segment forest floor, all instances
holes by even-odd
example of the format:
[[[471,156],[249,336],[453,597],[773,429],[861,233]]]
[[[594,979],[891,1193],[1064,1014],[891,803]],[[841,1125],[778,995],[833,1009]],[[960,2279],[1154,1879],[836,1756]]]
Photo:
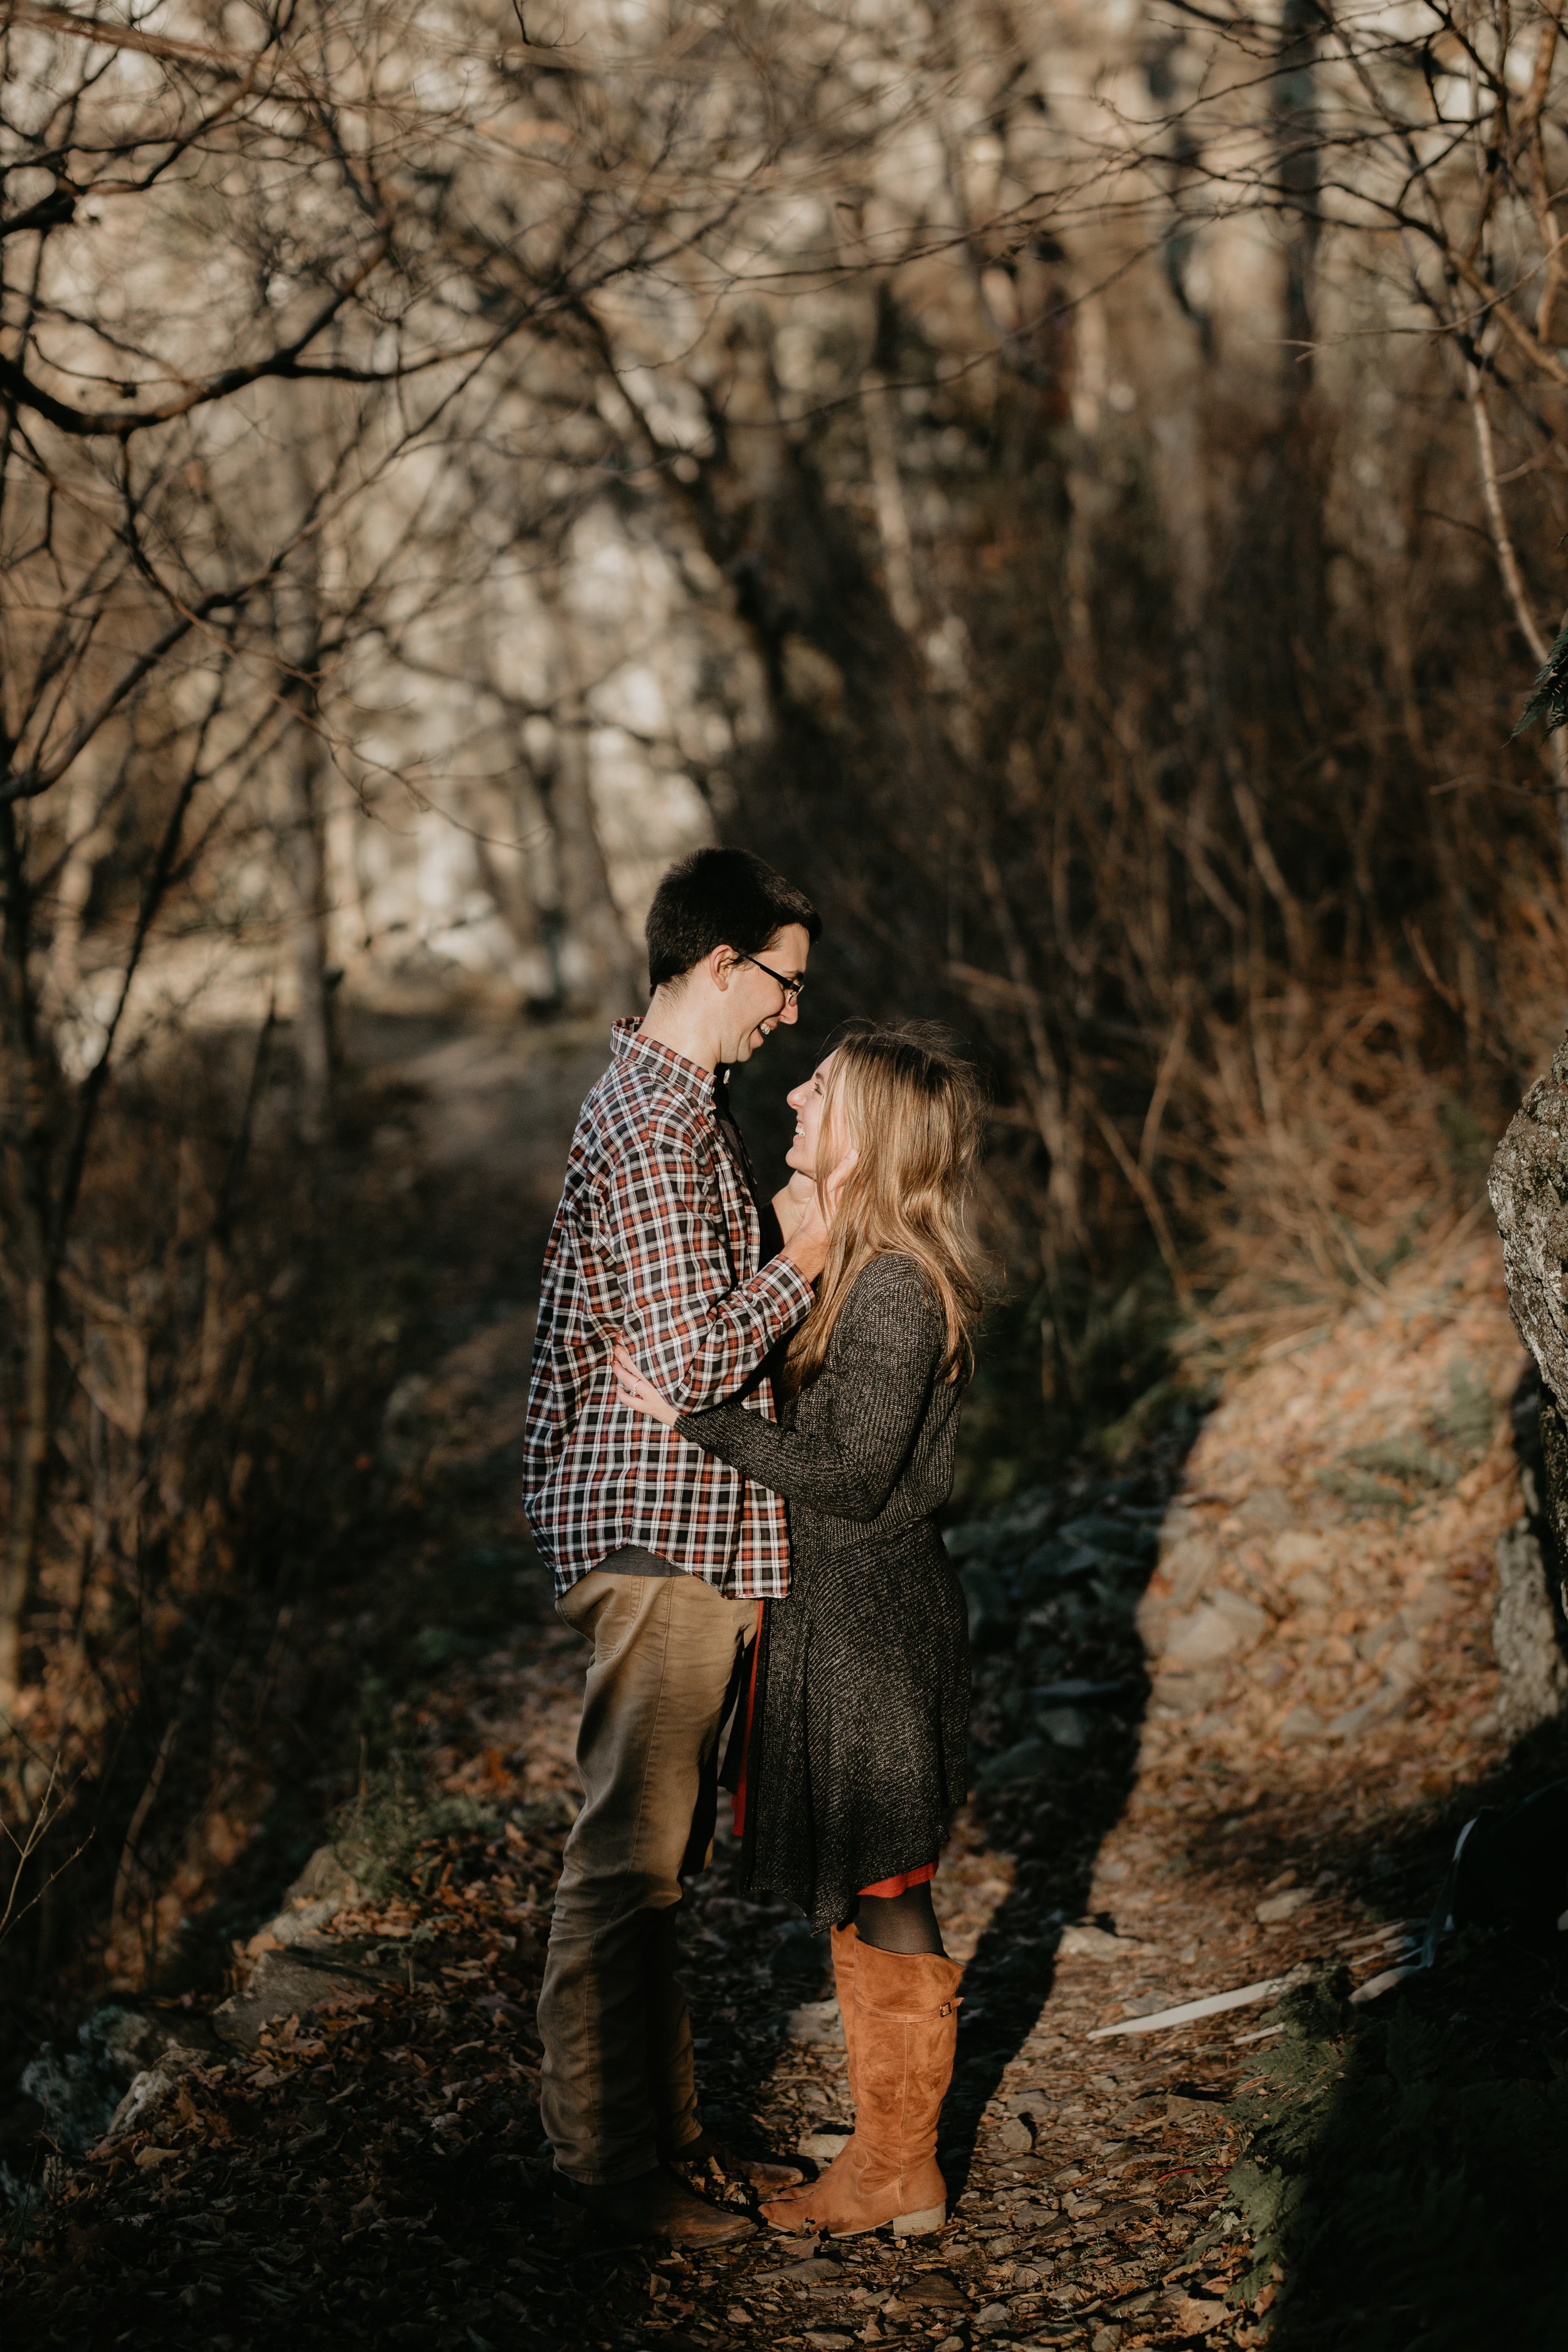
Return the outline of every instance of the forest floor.
[[[100,2037],[149,2052],[172,2028],[188,2045],[116,2136],[74,2155],[58,2130],[39,2197],[0,2247],[9,2343],[249,2350],[265,2343],[508,2347],[930,2347],[1293,2345],[1435,2352],[1562,2320],[1553,2231],[1563,2192],[1568,2039],[1549,1957],[1470,1937],[1433,1971],[1353,2000],[1400,1962],[1466,1817],[1563,1769],[1555,1732],[1506,1752],[1489,1637],[1497,1538],[1522,1515],[1510,1401],[1521,1366],[1492,1245],[1473,1240],[1233,1381],[1215,1412],[1119,1465],[1093,1462],[952,1538],[977,1601],[975,1782],[935,1888],[950,1951],[967,1964],[958,2065],[942,2126],[949,2223],[927,2240],[754,2238],[699,2260],[585,2238],[552,2199],[537,2124],[534,2007],[561,1843],[574,1813],[581,1646],[556,1620],[521,1516],[516,1471],[531,1310],[495,1273],[495,1220],[534,1247],[593,1050],[563,1038],[548,1060],[437,1039],[401,1071],[423,1090],[431,1248],[446,1264],[437,1343],[389,1400],[382,1475],[388,1581],[418,1570],[423,1614],[384,1700],[394,1758],[340,1825],[338,1849],[359,1883],[305,1916],[296,1903],[237,1949],[213,2039],[214,1994],[134,2002]],[[731,1842],[682,1906],[686,1969],[709,2121],[740,2146],[821,2152],[848,2109],[823,1945],[781,1907],[736,1894]],[[1299,1987],[1185,2024],[1142,2030],[1169,2005],[1289,1978]],[[265,2021],[298,1965],[321,1985]]]

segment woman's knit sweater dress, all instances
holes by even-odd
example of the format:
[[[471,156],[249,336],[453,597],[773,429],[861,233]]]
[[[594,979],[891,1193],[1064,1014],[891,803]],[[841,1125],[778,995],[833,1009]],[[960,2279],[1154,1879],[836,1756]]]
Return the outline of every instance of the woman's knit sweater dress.
[[[874,1260],[858,1277],[836,1324],[822,1370],[774,1424],[735,1404],[679,1418],[679,1432],[790,1502],[791,1594],[764,1609],[747,1772],[745,1849],[749,1884],[792,1898],[818,1927],[845,1919],[858,1890],[936,1861],[966,1789],[969,1674],[964,1598],[932,1519],[950,1491],[961,1388],[938,1375],[944,1347],[944,1323],[913,1260],[891,1255]]]

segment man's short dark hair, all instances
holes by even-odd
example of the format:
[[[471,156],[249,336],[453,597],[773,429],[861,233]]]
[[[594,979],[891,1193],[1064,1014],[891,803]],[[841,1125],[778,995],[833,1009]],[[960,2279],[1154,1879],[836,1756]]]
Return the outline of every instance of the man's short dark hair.
[[[821,918],[809,900],[753,853],[742,849],[706,847],[689,854],[668,869],[654,896],[646,928],[651,989],[684,976],[718,947],[727,945],[741,956],[755,956],[785,926],[801,925],[814,943],[821,935]]]

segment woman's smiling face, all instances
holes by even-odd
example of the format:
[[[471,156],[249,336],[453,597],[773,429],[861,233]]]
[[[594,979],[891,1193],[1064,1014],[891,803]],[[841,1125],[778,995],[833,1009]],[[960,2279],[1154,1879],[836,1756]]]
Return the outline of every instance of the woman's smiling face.
[[[811,1076],[785,1097],[796,1117],[795,1136],[785,1156],[787,1166],[811,1178],[828,1171],[817,1169],[817,1156],[826,1086],[834,1056],[830,1054],[821,1062]]]

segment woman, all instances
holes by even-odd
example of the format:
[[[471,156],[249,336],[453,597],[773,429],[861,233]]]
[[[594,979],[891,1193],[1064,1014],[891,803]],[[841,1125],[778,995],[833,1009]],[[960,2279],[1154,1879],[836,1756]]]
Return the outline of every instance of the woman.
[[[959,1969],[944,1954],[930,1892],[938,1856],[966,1789],[969,1682],[964,1601],[933,1519],[950,1490],[960,1398],[981,1291],[962,1212],[980,1139],[980,1094],[972,1070],[931,1034],[912,1027],[858,1034],[838,1047],[789,1099],[798,1121],[788,1160],[797,1174],[778,1203],[784,1223],[814,1183],[831,1231],[816,1301],[787,1349],[785,1419],[775,1424],[735,1402],[699,1414],[676,1413],[618,1353],[620,1395],[791,1502],[791,1594],[765,1606],[758,1641],[745,1783],[744,1853],[749,1885],[785,1894],[831,1937],[857,2116],[854,2137],[822,2178],[762,2208],[777,2227],[847,2235],[891,2223],[899,2235],[934,2231],[945,2221],[946,2189],[935,2159],[937,2121],[954,2059]]]

